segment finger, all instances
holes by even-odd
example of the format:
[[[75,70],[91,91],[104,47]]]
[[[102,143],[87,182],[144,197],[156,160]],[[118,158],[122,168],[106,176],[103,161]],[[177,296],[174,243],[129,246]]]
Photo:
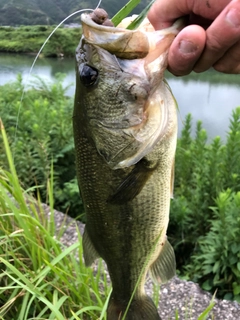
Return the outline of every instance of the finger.
[[[232,74],[240,74],[240,40],[239,42],[229,49],[222,58],[221,58],[213,65],[214,69],[220,72]]]
[[[189,74],[192,70],[196,62],[199,58],[204,50],[206,38],[206,34],[204,29],[197,25],[193,25],[185,28],[180,32],[174,40],[170,48],[168,56],[169,71],[175,75],[180,76]]]
[[[194,68],[194,71],[198,72],[202,72],[207,70],[214,64],[235,44],[240,40],[240,0],[232,0],[229,4],[221,13],[215,20],[212,24],[206,31],[206,35],[207,37],[206,42],[206,46],[202,56]]]
[[[223,8],[229,4],[231,0],[219,0],[214,2],[210,0],[202,1],[204,0],[167,0],[169,1],[163,0],[157,0],[152,6],[148,14],[148,18],[151,23],[156,30],[165,28],[170,26],[177,18],[182,17],[188,15],[192,13],[205,18],[212,20],[216,18],[220,13],[223,9]]]

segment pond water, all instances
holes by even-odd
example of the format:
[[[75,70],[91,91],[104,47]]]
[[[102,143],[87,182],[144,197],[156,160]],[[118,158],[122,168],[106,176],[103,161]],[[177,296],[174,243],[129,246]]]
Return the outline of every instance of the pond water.
[[[206,72],[206,82],[204,79],[198,80],[190,77],[178,78],[167,75],[168,82],[178,102],[179,110],[179,132],[181,131],[186,114],[191,113],[195,124],[197,120],[203,121],[203,126],[207,131],[209,140],[217,135],[221,136],[224,141],[229,123],[229,118],[233,109],[240,105],[240,74],[235,82],[231,81],[227,83],[226,78],[219,74],[218,79],[218,84],[211,80],[211,75],[214,75],[214,70]],[[64,85],[71,85],[67,92],[68,95],[73,96],[75,88],[75,70],[74,59],[67,58],[61,59],[51,58],[40,58],[37,62],[33,69],[32,74],[37,75],[46,80],[53,81],[56,74],[60,72],[66,74]],[[29,71],[35,56],[6,54],[0,54],[0,86],[10,81],[14,81],[18,73],[22,74],[24,81],[31,81],[31,75],[29,78]],[[231,74],[228,78],[231,80]],[[223,81],[220,80],[222,76]]]

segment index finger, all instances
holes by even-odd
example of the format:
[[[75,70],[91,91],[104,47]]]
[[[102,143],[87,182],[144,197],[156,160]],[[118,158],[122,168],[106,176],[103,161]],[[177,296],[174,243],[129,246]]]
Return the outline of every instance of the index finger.
[[[231,0],[205,0],[207,1],[199,0],[157,0],[152,6],[148,14],[148,18],[150,22],[156,30],[166,28],[168,27],[178,18],[194,13],[195,15],[203,17],[207,19],[214,20],[225,7]]]

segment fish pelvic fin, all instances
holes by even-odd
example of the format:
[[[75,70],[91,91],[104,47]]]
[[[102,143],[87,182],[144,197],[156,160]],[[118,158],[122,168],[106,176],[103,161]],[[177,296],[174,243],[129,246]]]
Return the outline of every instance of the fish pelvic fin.
[[[156,307],[154,303],[151,299],[151,298],[145,295],[138,299],[133,299],[124,319],[127,320],[161,320]],[[107,311],[107,320],[119,320],[123,319],[128,303],[129,302],[125,301],[114,299],[113,295],[112,295],[109,301],[109,303]]]
[[[163,245],[162,249],[158,257],[155,261],[150,267],[150,275],[154,282],[160,284],[164,283],[168,281],[173,277],[175,276],[176,272],[176,264],[174,251],[170,243],[166,240]]]
[[[91,265],[95,260],[95,259],[99,258],[99,255],[96,250],[89,236],[86,228],[85,228],[82,241],[83,247],[83,254],[86,267],[87,266],[91,266]]]

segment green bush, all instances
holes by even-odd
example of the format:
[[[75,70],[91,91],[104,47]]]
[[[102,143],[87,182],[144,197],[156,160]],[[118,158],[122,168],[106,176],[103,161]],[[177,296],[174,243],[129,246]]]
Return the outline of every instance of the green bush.
[[[236,204],[239,198],[240,180],[240,107],[233,111],[225,146],[221,141],[220,137],[216,137],[209,145],[206,130],[202,129],[201,122],[197,123],[195,138],[191,138],[192,120],[191,115],[187,115],[184,129],[178,143],[176,155],[175,190],[175,198],[171,204],[170,221],[168,231],[168,236],[175,249],[178,269],[180,274],[196,280],[206,288],[212,291],[218,288],[218,296],[239,299],[239,286],[235,286],[240,280],[236,260],[240,257],[238,252],[231,252],[232,248],[239,246],[239,236],[233,234],[234,226],[237,226],[239,235],[240,226],[237,221],[240,209]],[[224,257],[225,261],[219,260],[212,254],[216,251],[216,255],[223,253],[223,241],[230,252]],[[228,187],[233,192],[227,197],[225,209],[219,209],[220,202],[225,194],[229,194]],[[219,218],[220,213],[228,223],[228,230],[226,235]],[[227,269],[224,263],[229,262]],[[214,240],[210,246],[210,239]],[[225,243],[224,237],[228,239]],[[209,256],[212,260],[208,261]]]
[[[226,299],[234,299],[240,302],[240,217],[240,192],[235,193],[230,188],[224,192],[221,192],[215,202],[216,206],[211,208],[213,212],[213,218],[210,222],[210,231],[204,236],[200,237],[198,243],[199,243],[198,248],[191,259],[191,263],[186,268],[189,275],[195,281],[201,284],[203,289],[212,291],[217,290],[219,295]]]
[[[0,114],[10,140],[11,148],[13,152],[16,169],[20,180],[24,188],[30,188],[36,186],[43,186],[38,188],[43,202],[47,200],[46,187],[50,172],[51,162],[53,162],[54,168],[54,186],[55,208],[74,216],[78,216],[83,213],[83,208],[76,183],[74,147],[72,129],[72,121],[73,99],[65,96],[66,88],[62,87],[63,75],[58,75],[55,83],[49,84],[37,78],[34,84],[25,93],[23,97],[22,103],[20,103],[23,90],[22,79],[20,75],[15,83],[10,83],[0,87]],[[2,144],[0,144],[0,165],[7,170],[7,165],[6,158],[2,149]]]

